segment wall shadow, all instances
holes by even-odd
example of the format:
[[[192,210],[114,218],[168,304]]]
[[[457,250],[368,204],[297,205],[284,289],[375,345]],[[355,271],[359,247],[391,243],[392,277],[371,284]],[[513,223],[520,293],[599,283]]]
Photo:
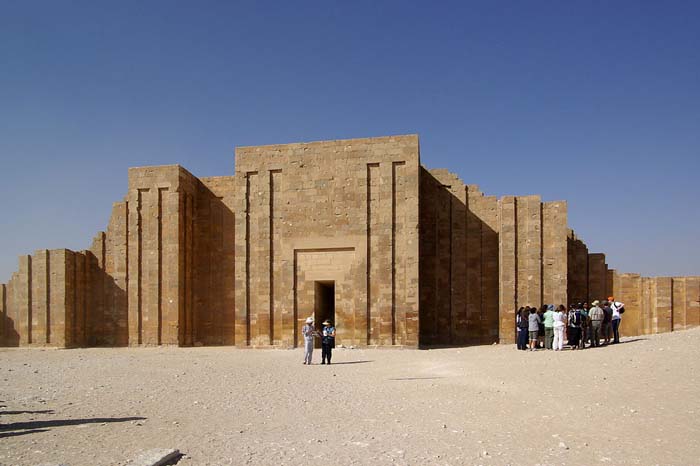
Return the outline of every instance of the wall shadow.
[[[196,193],[194,201],[194,215],[192,229],[192,291],[193,299],[186,325],[191,325],[189,332],[191,341],[186,340],[180,343],[187,346],[193,345],[216,346],[235,344],[235,313],[233,305],[233,291],[235,248],[235,214],[225,203],[223,197],[218,196],[198,178],[196,184]]]
[[[3,321],[3,325],[2,327],[4,331],[0,342],[0,346],[7,347],[19,347],[20,337],[18,332],[15,327],[15,323],[13,319],[6,315],[2,316]]]
[[[419,218],[419,310],[419,348],[424,349],[440,346],[469,346],[494,343],[498,340],[499,310],[498,283],[499,279],[498,260],[499,234],[485,222],[477,211],[469,205],[469,188],[455,177],[456,186],[444,184],[421,165],[420,172]],[[464,190],[466,203],[452,192]]]
[[[75,342],[73,346],[82,347],[127,347],[129,342],[128,307],[128,299],[126,290],[119,286],[115,277],[107,273],[104,268],[99,266],[98,258],[90,251],[85,251],[86,259],[86,280],[83,297],[85,305],[85,309],[77,309],[76,313],[83,313],[77,320]]]

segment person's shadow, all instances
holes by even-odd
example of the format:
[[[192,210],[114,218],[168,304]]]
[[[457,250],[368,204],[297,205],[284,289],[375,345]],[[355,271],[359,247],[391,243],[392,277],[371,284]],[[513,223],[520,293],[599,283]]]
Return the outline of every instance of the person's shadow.
[[[368,360],[360,360],[358,361],[349,361],[337,362],[333,362],[332,365],[336,365],[355,364],[359,364],[370,363],[374,361]]]

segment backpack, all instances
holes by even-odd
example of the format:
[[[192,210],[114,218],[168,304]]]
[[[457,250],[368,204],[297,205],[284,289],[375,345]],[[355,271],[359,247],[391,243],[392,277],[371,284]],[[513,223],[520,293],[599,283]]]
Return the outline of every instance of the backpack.
[[[518,321],[517,326],[522,330],[527,330],[529,327],[529,320],[520,316],[518,316]]]
[[[570,324],[571,326],[575,327],[579,327],[581,324],[582,316],[580,310],[576,310],[573,314]]]

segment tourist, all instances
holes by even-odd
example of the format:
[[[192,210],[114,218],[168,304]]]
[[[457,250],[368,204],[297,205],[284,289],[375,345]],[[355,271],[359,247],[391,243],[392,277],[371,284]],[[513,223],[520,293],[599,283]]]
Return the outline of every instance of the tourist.
[[[528,327],[529,333],[530,347],[530,351],[534,351],[536,348],[538,342],[539,330],[542,320],[540,316],[537,312],[535,307],[530,308],[530,313],[528,317],[529,326]]]
[[[574,350],[578,348],[581,340],[582,321],[583,319],[580,307],[577,305],[571,305],[570,310],[568,314],[568,328],[569,344]]]
[[[556,311],[552,311],[553,329],[553,347],[554,351],[559,351],[563,350],[564,333],[565,323],[565,318],[564,314],[565,308],[563,305],[559,305]]]
[[[528,345],[529,314],[529,307],[521,307],[518,311],[516,317],[517,339],[517,346],[518,350],[526,350]]]
[[[609,305],[609,301],[605,300],[602,304],[603,304],[602,308],[604,312],[604,317],[601,331],[604,339],[604,344],[608,345],[610,342],[612,334],[612,317],[613,311]]]
[[[549,350],[553,349],[552,345],[554,337],[554,305],[548,305],[543,315],[545,336],[545,349]]]
[[[537,348],[545,348],[545,339],[544,314],[547,310],[547,306],[543,305],[537,312],[539,317],[538,332],[538,341]]]
[[[600,334],[602,323],[604,319],[604,311],[599,306],[600,302],[596,300],[592,303],[592,307],[589,312],[590,323],[590,327],[591,347],[600,347]]]
[[[322,364],[331,364],[332,349],[334,348],[335,344],[336,329],[329,320],[325,320],[323,323],[324,326],[322,334]]]
[[[607,299],[611,302],[610,306],[612,310],[612,322],[613,340],[613,344],[619,343],[619,328],[621,321],[621,316],[624,312],[624,304],[620,302],[615,301],[612,296]]]
[[[585,303],[578,305],[581,310],[582,320],[582,334],[580,342],[580,348],[585,350],[585,343],[588,341],[590,345],[590,328],[589,305],[586,301]]]
[[[304,326],[302,329],[302,334],[304,338],[305,348],[304,360],[303,364],[307,365],[311,365],[312,361],[312,357],[314,346],[314,337],[318,334],[315,329],[313,325],[314,321],[313,317],[308,317]]]

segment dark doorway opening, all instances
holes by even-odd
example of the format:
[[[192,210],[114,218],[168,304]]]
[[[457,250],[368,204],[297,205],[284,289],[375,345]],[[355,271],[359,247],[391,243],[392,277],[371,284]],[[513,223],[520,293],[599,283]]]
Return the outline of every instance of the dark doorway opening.
[[[319,331],[322,331],[323,326],[323,322],[327,319],[331,321],[335,326],[335,281],[315,281],[315,288],[314,315],[315,325]],[[320,338],[315,340],[316,341],[315,346],[319,349],[321,341]]]

